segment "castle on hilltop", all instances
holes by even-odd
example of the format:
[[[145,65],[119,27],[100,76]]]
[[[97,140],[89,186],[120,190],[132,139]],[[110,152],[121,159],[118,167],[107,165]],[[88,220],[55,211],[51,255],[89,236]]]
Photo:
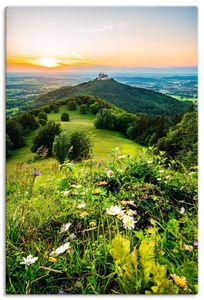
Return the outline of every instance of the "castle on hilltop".
[[[101,71],[96,79],[99,80],[109,80],[110,79],[107,74],[106,74],[102,72]]]

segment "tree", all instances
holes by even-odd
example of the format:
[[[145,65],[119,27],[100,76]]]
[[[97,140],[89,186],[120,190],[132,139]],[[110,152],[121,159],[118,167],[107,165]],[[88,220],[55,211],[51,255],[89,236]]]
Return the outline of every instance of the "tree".
[[[123,133],[126,133],[127,129],[137,118],[135,115],[129,113],[123,112],[121,113],[119,113],[116,115],[115,124],[117,130]]]
[[[87,105],[85,104],[81,104],[80,107],[80,113],[83,114],[87,114]]]
[[[93,114],[97,114],[98,112],[101,108],[100,104],[97,102],[95,102],[89,106],[90,113],[91,111]]]
[[[13,143],[7,133],[6,135],[6,157],[9,157],[10,154],[13,146]]]
[[[11,119],[8,119],[6,123],[6,132],[10,139],[13,144],[13,149],[16,149],[21,147],[25,145],[25,140],[23,134],[23,129],[21,125],[16,121]]]
[[[44,112],[46,113],[50,113],[51,111],[51,109],[49,105],[48,105],[44,107]]]
[[[183,117],[180,123],[175,126],[171,127],[169,131],[166,136],[159,139],[157,145],[158,150],[166,151],[167,154],[170,159],[176,159],[183,163],[186,167],[190,167],[193,165],[197,165],[197,161],[198,135],[198,116],[197,112],[187,112]]]
[[[71,111],[73,111],[77,109],[77,106],[75,101],[72,101],[68,102],[68,109]]]
[[[38,121],[40,125],[44,126],[45,125],[47,124],[47,120],[43,119],[39,119],[39,121]]]
[[[95,124],[96,128],[103,129],[115,130],[116,129],[115,124],[115,118],[116,120],[115,111],[112,109],[103,109],[101,110],[100,110],[96,117]]]
[[[61,121],[69,121],[70,119],[69,114],[65,112],[61,114]]]
[[[48,150],[48,156],[51,156],[52,154],[52,147],[54,140],[55,136],[59,135],[61,131],[61,129],[60,124],[56,123],[53,121],[49,121],[45,126],[40,128],[37,135],[36,136],[33,141],[33,145],[31,149],[32,152],[37,152],[38,149],[42,146],[46,147]]]
[[[57,105],[55,104],[53,104],[52,107],[53,112],[56,113],[60,110],[59,109]]]
[[[42,112],[39,112],[38,117],[38,119],[42,119],[47,120],[48,119],[47,115],[44,111],[40,111]]]
[[[66,158],[67,160],[69,151],[71,151],[70,139],[70,135],[66,132],[62,132],[61,134],[55,137],[53,145],[53,153],[56,158],[61,164],[64,163],[64,162]]]
[[[53,153],[58,161],[62,164],[66,159],[79,161],[90,158],[92,153],[92,145],[91,138],[83,131],[75,131],[71,133],[64,132],[55,138],[53,145]]]
[[[19,118],[19,122],[22,126],[24,130],[33,130],[37,128],[39,126],[37,121],[33,115],[29,113],[25,113]]]

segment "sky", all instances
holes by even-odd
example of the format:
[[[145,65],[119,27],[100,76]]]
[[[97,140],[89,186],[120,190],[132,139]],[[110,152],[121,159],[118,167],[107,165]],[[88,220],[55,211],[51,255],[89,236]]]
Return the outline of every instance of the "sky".
[[[7,70],[19,72],[30,71],[34,72],[44,71],[48,72],[55,71],[91,70],[96,68],[117,69],[152,68],[179,67],[196,67],[198,58],[197,47],[197,8],[192,7],[73,7],[7,7],[6,12],[6,52]]]

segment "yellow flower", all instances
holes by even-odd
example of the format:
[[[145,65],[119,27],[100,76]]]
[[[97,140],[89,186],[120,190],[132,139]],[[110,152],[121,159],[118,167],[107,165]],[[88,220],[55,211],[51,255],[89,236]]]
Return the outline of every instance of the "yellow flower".
[[[57,262],[57,258],[51,257],[49,258],[49,262],[56,263]]]
[[[124,205],[128,205],[129,203],[129,201],[127,200],[123,200],[120,202]]]
[[[100,189],[96,189],[93,193],[95,195],[100,195],[101,191]]]
[[[96,226],[96,222],[95,221],[91,221],[90,223],[89,221],[89,225],[93,227]]]
[[[105,186],[109,183],[105,181],[101,181],[96,184],[99,186]]]
[[[190,252],[194,251],[193,250],[193,246],[189,245],[188,245],[184,243],[183,248],[184,246],[184,249]]]
[[[85,211],[81,213],[80,216],[80,217],[84,217],[88,215],[89,214]]]
[[[178,275],[174,274],[170,276],[172,277],[172,278],[176,284],[178,286],[184,289],[187,288],[187,284],[186,279],[183,275],[183,277],[179,277]]]

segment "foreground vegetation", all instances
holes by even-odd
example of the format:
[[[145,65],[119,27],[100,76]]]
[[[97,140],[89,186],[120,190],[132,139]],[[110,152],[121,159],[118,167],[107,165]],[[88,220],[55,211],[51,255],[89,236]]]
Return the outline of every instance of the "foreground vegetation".
[[[67,162],[62,165],[41,163],[38,170],[33,170],[33,166],[25,164],[18,167],[15,174],[11,175],[7,178],[7,293],[14,294],[119,294],[168,293],[188,294],[197,292],[197,180],[196,171],[179,173],[174,171],[170,164],[168,169],[164,169],[165,157],[161,154],[150,159],[146,155],[139,161],[131,156],[123,156],[117,149],[112,152],[112,158],[109,163],[101,163],[93,168],[91,160],[80,166]]]
[[[192,111],[172,119],[164,116],[152,117],[145,115],[137,116],[123,111],[95,97],[80,96],[69,100],[62,100],[42,109],[37,109],[7,120],[7,223],[7,280],[6,288],[8,294],[196,294],[198,289],[197,278],[198,235],[197,222],[197,113]],[[154,145],[145,152],[138,141],[145,146]]]

